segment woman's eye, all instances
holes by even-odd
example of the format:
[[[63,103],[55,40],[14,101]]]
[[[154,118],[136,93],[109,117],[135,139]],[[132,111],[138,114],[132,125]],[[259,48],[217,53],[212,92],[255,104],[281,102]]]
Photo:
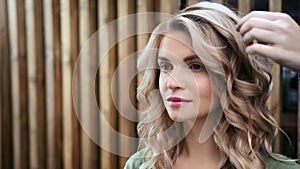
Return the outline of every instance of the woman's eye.
[[[173,69],[173,66],[171,64],[167,63],[163,63],[161,64],[160,65],[160,70],[164,72],[167,72]]]
[[[204,66],[198,63],[192,63],[194,64],[190,64],[189,67],[192,71],[200,71],[204,69],[205,69]]]

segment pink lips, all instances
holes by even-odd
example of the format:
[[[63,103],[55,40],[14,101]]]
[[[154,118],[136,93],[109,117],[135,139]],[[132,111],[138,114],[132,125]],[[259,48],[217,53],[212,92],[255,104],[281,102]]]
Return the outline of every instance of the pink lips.
[[[167,100],[170,105],[170,106],[175,107],[180,107],[192,101],[190,100],[183,99],[179,97],[169,97]]]

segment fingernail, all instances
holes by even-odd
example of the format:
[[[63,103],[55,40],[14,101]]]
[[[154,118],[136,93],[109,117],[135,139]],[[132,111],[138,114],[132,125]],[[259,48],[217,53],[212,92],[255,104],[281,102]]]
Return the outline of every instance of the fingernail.
[[[236,25],[236,29],[239,33],[241,25],[239,24]]]

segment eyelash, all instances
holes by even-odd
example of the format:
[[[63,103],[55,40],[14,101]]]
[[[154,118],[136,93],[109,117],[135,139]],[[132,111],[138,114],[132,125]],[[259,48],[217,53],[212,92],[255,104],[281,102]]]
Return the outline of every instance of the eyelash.
[[[205,68],[201,63],[196,62],[192,62],[192,63],[187,64],[188,68],[195,72],[199,72],[206,69]],[[169,63],[165,62],[164,63],[160,63],[159,66],[160,71],[164,72],[168,72],[172,70],[173,70],[173,65]],[[193,66],[197,66],[196,68]]]
[[[193,71],[198,72],[204,70],[205,68],[201,63],[193,62],[189,64],[188,63],[188,67]],[[197,66],[196,70],[195,68],[191,68],[196,65]]]
[[[165,62],[167,63],[163,63],[159,64],[159,69],[163,72],[167,72],[173,69],[173,65],[170,65],[172,64]],[[163,67],[168,66],[170,69],[167,70],[167,69]]]

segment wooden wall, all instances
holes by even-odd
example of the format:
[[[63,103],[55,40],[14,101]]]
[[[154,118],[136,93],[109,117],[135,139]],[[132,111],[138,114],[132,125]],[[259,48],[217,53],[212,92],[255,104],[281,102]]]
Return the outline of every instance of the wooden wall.
[[[81,168],[85,169],[98,168],[104,169],[123,168],[127,158],[112,154],[98,146],[88,135],[79,123],[78,116],[88,124],[99,127],[93,132],[99,138],[104,138],[113,147],[118,147],[120,152],[133,150],[137,148],[137,143],[132,143],[121,140],[100,129],[103,124],[95,117],[83,116],[84,112],[91,112],[93,108],[90,101],[86,99],[95,95],[109,125],[119,132],[128,136],[136,136],[136,123],[123,117],[118,113],[126,110],[126,103],[122,92],[117,93],[121,99],[117,101],[118,111],[113,102],[110,86],[115,85],[117,91],[121,90],[123,85],[130,83],[131,103],[138,107],[134,95],[136,85],[141,78],[135,77],[132,81],[128,74],[134,74],[136,70],[132,67],[125,67],[124,71],[120,71],[117,80],[118,84],[112,84],[111,80],[117,67],[131,54],[142,49],[146,43],[149,34],[136,35],[121,41],[118,37],[131,31],[138,32],[145,27],[153,27],[158,23],[158,19],[138,17],[132,22],[120,25],[116,29],[110,30],[104,40],[106,43],[98,42],[99,49],[108,47],[106,45],[116,40],[120,42],[112,47],[101,62],[103,65],[95,78],[95,89],[87,87],[92,77],[88,76],[99,59],[95,57],[87,62],[80,62],[78,73],[73,71],[80,51],[92,34],[105,25],[121,17],[140,12],[154,12],[175,13],[181,5],[179,0],[64,0],[0,0],[0,91],[0,168],[4,169],[17,168],[67,168]],[[275,86],[270,101],[270,108],[276,114],[276,119],[280,122],[280,66],[272,62]],[[251,11],[250,0],[238,0],[238,7],[243,14]],[[280,0],[269,0],[270,11],[280,11],[282,6]],[[78,87],[78,91],[72,93],[72,87],[75,83]],[[189,0],[187,4],[194,4],[197,0]],[[279,141],[275,146],[275,150],[279,151]],[[75,94],[77,100],[73,100]],[[76,114],[75,110],[80,110]]]

